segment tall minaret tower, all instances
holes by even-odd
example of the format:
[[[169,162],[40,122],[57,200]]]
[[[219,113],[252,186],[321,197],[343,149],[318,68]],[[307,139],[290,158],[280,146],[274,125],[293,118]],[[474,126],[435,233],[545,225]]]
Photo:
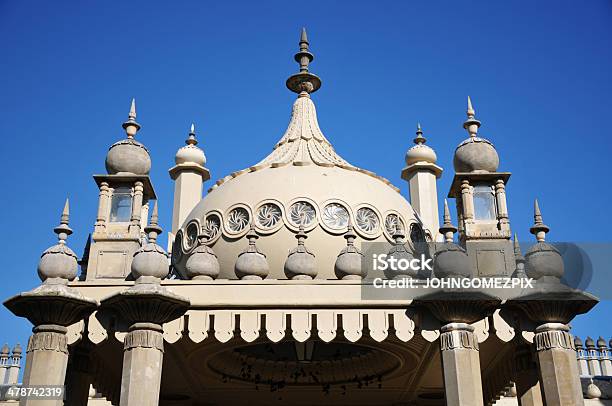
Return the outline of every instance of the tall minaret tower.
[[[437,156],[434,150],[426,145],[426,139],[423,134],[420,124],[417,124],[416,136],[413,141],[415,145],[408,150],[405,157],[406,166],[402,171],[401,178],[409,182],[410,200],[411,205],[418,214],[423,223],[423,227],[428,230],[433,240],[438,240],[439,229],[437,188],[436,181],[441,176],[443,169],[436,165]]]
[[[175,155],[175,165],[169,171],[170,176],[175,183],[173,209],[172,226],[168,243],[169,251],[177,231],[191,211],[202,198],[202,193],[203,183],[210,179],[210,173],[208,169],[204,167],[206,160],[204,152],[197,146],[198,142],[196,138],[194,123],[192,124],[184,147],[180,148]]]

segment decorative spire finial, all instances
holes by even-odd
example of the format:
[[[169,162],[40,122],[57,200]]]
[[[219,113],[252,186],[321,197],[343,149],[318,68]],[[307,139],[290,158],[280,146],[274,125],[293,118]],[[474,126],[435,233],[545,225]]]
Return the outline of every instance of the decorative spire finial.
[[[544,242],[546,233],[550,230],[549,227],[544,224],[542,216],[537,199],[535,199],[534,204],[534,225],[530,228],[530,232],[535,235],[538,242]]]
[[[196,138],[195,127],[194,123],[192,123],[190,129],[187,140],[184,142],[188,145],[197,145],[198,142]]]
[[[512,276],[515,278],[526,278],[525,267],[525,259],[522,254],[520,247],[519,241],[516,233],[515,232],[513,243],[514,253],[516,265],[515,270]]]
[[[54,228],[54,232],[58,235],[58,239],[60,244],[65,244],[65,240],[66,240],[68,236],[72,234],[72,230],[69,226],[69,200],[67,197],[61,216],[60,221],[60,225]]]
[[[346,234],[345,232],[344,237],[345,238],[347,242],[347,246],[354,246],[354,242],[357,236],[354,231],[354,227],[353,226],[352,221],[349,217],[348,221]]]
[[[314,60],[314,55],[309,50],[309,42],[307,36],[306,30],[304,27],[301,32],[299,44],[299,51],[295,54],[294,59],[300,64],[299,73],[295,74],[288,78],[286,84],[289,89],[303,97],[306,97],[320,88],[321,84],[321,80],[315,75],[309,72],[309,64]]]
[[[426,138],[422,136],[423,132],[420,123],[417,123],[417,127],[416,134],[417,135],[413,140],[414,143],[418,145],[427,143],[426,142]]]
[[[156,200],[155,202],[149,224],[145,227],[144,231],[147,233],[149,242],[156,243],[157,235],[161,234],[162,230],[158,223],[158,203]]]
[[[467,105],[467,109],[466,113],[467,115],[467,119],[462,126],[469,132],[470,137],[476,137],[478,129],[481,125],[480,121],[475,118],[475,111],[472,105],[470,96],[468,96]]]
[[[445,242],[452,243],[454,238],[454,233],[458,230],[451,222],[451,218],[447,200],[445,198],[444,203],[444,209],[443,224],[438,231],[445,236]]]
[[[132,139],[141,127],[139,123],[136,122],[136,106],[135,99],[132,99],[130,110],[128,116],[128,120],[122,124],[122,126],[126,132],[128,139]]]

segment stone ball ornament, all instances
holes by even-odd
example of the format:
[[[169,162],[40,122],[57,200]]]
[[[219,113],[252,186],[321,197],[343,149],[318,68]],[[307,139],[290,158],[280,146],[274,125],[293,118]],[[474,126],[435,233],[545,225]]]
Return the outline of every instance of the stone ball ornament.
[[[72,230],[69,226],[69,202],[67,198],[60,220],[60,224],[54,230],[58,237],[58,243],[44,251],[38,263],[37,271],[40,278],[43,282],[49,279],[60,279],[68,281],[74,280],[78,273],[77,255],[67,246],[66,241],[68,236],[72,234]]]
[[[290,252],[284,264],[284,270],[285,274],[289,279],[298,280],[307,280],[314,279],[317,275],[315,264],[315,255],[306,247],[304,242],[308,237],[304,230],[304,226],[300,225],[299,231],[295,236],[298,241],[298,246],[292,250]]]
[[[206,163],[206,158],[205,154],[203,150],[197,146],[198,142],[195,131],[195,126],[192,122],[188,137],[185,143],[186,145],[180,148],[177,152],[175,156],[175,161],[176,165],[192,163],[203,167]]]
[[[453,243],[446,242],[441,245],[435,254],[433,270],[435,278],[468,278],[472,277],[471,266],[469,258],[466,252],[459,246]]]
[[[151,159],[148,151],[144,145],[133,139],[128,138],[117,142],[111,146],[107,154],[105,163],[106,169],[109,174],[125,174],[148,175],[151,168]]]
[[[454,155],[453,162],[454,168],[456,172],[496,172],[499,166],[499,157],[497,152],[492,143],[484,138],[476,137],[471,137],[461,143],[457,148]]]
[[[151,277],[159,279],[164,279],[168,276],[169,270],[169,257],[166,251],[160,246],[156,244],[157,237],[163,231],[158,225],[158,205],[156,200],[152,213],[150,223],[143,229],[148,236],[148,242],[141,247],[134,255],[131,266],[131,270],[133,277],[137,280],[142,277]]]
[[[564,276],[564,263],[560,253],[554,246],[545,242],[538,242],[529,248],[525,255],[526,265],[526,273],[528,277],[533,278],[537,280],[543,277],[553,277],[559,279]]]
[[[198,237],[198,245],[185,264],[185,270],[186,274],[190,279],[211,280],[215,279],[218,277],[220,270],[219,262],[217,256],[211,247],[206,244],[210,238],[205,229],[202,229],[200,234]]]
[[[357,235],[354,233],[352,224],[349,222],[347,231],[344,236],[347,242],[347,245],[339,254],[334,265],[334,271],[337,278],[344,280],[359,280],[365,277],[367,273],[367,269],[363,264],[363,254],[354,244]]]
[[[249,243],[248,247],[238,256],[235,265],[235,272],[237,277],[244,280],[260,280],[266,278],[269,273],[269,265],[264,254],[256,248],[256,240],[259,238],[252,224],[247,236]]]

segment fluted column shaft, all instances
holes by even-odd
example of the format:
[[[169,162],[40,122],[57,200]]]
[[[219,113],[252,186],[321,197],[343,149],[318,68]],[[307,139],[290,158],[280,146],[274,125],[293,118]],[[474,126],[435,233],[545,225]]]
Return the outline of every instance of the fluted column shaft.
[[[125,338],[121,389],[120,406],[157,406],[159,401],[163,356],[163,338],[161,325],[153,323],[134,323]]]
[[[483,396],[479,357],[479,349],[477,340],[474,334],[474,328],[467,323],[449,323],[441,328],[440,345],[443,369],[444,382],[447,406],[483,406]]]
[[[52,385],[64,386],[68,355],[67,338],[66,336],[67,328],[62,326],[49,324],[47,325],[40,325],[33,328],[33,334],[29,340],[26,352],[26,365],[23,377],[23,386]],[[44,400],[24,398],[20,400],[19,406],[63,406],[63,399],[48,399]]]
[[[537,327],[534,339],[534,344],[538,361],[539,372],[545,404],[549,405],[568,406],[584,405],[573,338],[570,333],[567,325],[559,323],[547,323]]]

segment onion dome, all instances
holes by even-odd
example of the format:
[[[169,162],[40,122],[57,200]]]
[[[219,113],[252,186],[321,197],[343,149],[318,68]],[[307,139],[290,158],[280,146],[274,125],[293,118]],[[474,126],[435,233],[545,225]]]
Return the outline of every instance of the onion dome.
[[[522,255],[518,238],[515,232],[513,244],[515,260],[516,265],[515,270],[512,276],[514,278],[526,278],[525,267],[525,259]]]
[[[252,223],[260,237],[256,246],[265,253],[270,270],[268,278],[285,279],[284,268],[288,252],[295,248],[295,236],[302,221],[308,236],[308,249],[316,255],[317,278],[335,279],[334,266],[340,251],[346,247],[346,242],[342,235],[347,232],[348,221],[352,220],[354,233],[364,241],[380,243],[392,242],[393,224],[399,221],[406,226],[418,222],[414,209],[400,191],[386,179],[346,161],[336,150],[319,125],[313,94],[320,82],[317,77],[306,71],[312,56],[307,47],[308,40],[302,36],[300,43],[300,72],[287,81],[289,88],[297,93],[286,130],[274,145],[269,154],[219,179],[196,205],[177,229],[176,255],[172,257],[174,269],[182,277],[187,278],[186,263],[195,252],[199,230],[204,226],[211,237],[206,244],[215,250],[220,266],[220,278],[235,279],[235,261],[245,248],[243,240]],[[257,133],[257,140],[266,140],[270,135]]]
[[[599,399],[602,395],[601,391],[594,383],[592,378],[591,377],[589,385],[587,386],[585,394],[586,398],[591,399]]]
[[[583,349],[583,343],[579,336],[574,336],[574,343],[576,350],[580,350]]]
[[[300,280],[306,280],[313,279],[318,275],[315,266],[315,255],[305,246],[304,242],[308,237],[304,230],[304,225],[300,224],[298,233],[295,236],[298,241],[297,247],[290,251],[284,265],[284,270],[285,274],[289,279]]]
[[[460,278],[471,277],[471,272],[469,259],[464,249],[453,243],[454,233],[458,230],[451,222],[450,212],[448,206],[447,200],[445,198],[444,207],[444,211],[443,224],[438,231],[445,237],[445,242],[436,250],[434,262],[434,273],[436,278],[451,278],[455,277]]]
[[[250,229],[246,236],[249,242],[248,246],[238,257],[235,264],[235,273],[240,279],[247,280],[260,280],[265,278],[269,273],[269,266],[267,262],[266,257],[256,246],[256,242],[259,237],[255,230],[254,226],[251,224]]]
[[[38,265],[38,274],[43,282],[50,278],[57,278],[71,281],[76,278],[78,271],[77,255],[65,244],[68,236],[72,234],[72,230],[69,226],[69,202],[67,198],[60,220],[60,225],[53,230],[58,236],[58,243],[44,251]]]
[[[416,136],[413,140],[415,145],[408,150],[405,157],[405,161],[407,166],[414,164],[418,162],[423,162],[435,164],[437,160],[437,156],[434,150],[425,144],[427,140],[422,136],[423,132],[420,124],[417,124]]]
[[[139,250],[135,252],[131,267],[131,271],[135,279],[142,277],[152,277],[160,279],[165,279],[169,272],[169,268],[168,255],[162,247],[156,244],[157,236],[163,231],[158,225],[158,205],[156,200],[149,224],[143,229],[148,236],[148,242],[142,246]]]
[[[344,237],[346,240],[346,247],[341,250],[334,265],[334,271],[337,278],[345,280],[359,280],[366,276],[368,270],[362,265],[363,255],[360,249],[353,244],[357,236],[354,232],[354,228],[350,220]]]
[[[22,356],[23,351],[21,346],[18,342],[13,348],[12,351],[12,357],[15,358],[21,358]]]
[[[393,235],[394,243],[388,253],[388,261],[390,260],[394,262],[396,266],[390,266],[384,271],[386,279],[399,279],[408,277],[412,278],[417,276],[418,272],[419,271],[410,269],[407,265],[414,257],[410,251],[406,248],[405,241],[405,236],[402,224],[396,224]]]
[[[545,242],[545,234],[549,231],[549,227],[544,224],[537,199],[534,204],[534,225],[530,228],[530,232],[536,236],[537,243],[531,246],[525,255],[527,275],[532,278],[537,279],[550,277],[558,280],[564,275],[564,265],[562,257],[555,247]]]
[[[141,126],[135,121],[136,117],[136,113],[135,100],[133,99],[127,121],[122,124],[122,126],[126,132],[127,138],[117,142],[111,146],[107,154],[105,163],[107,171],[110,175],[119,174],[148,175],[151,167],[151,160],[148,151],[144,145],[134,139],[135,135]]]
[[[463,141],[456,149],[453,160],[455,172],[496,172],[499,165],[499,157],[493,145],[489,140],[477,136],[477,131],[481,124],[475,117],[475,112],[472,106],[470,97],[468,96],[467,120],[465,121],[463,126],[468,132],[469,138]]]
[[[178,165],[188,163],[193,163],[202,166],[204,166],[206,162],[206,158],[203,150],[197,147],[198,142],[196,138],[195,130],[195,126],[192,122],[188,137],[185,142],[186,145],[178,150],[175,156],[175,163]]]
[[[217,256],[213,250],[208,244],[210,239],[208,232],[203,226],[198,237],[198,246],[193,253],[188,259],[185,265],[186,276],[191,279],[202,280],[212,280],[218,277],[220,269],[219,262]]]
[[[2,347],[0,351],[0,358],[8,358],[9,352],[10,352],[10,348],[8,345],[8,343],[5,343]]]
[[[600,336],[597,341],[597,347],[600,348],[606,348],[606,343],[604,338]]]
[[[585,339],[585,344],[586,348],[591,349],[595,349],[595,342],[591,337],[587,337],[586,341]]]

